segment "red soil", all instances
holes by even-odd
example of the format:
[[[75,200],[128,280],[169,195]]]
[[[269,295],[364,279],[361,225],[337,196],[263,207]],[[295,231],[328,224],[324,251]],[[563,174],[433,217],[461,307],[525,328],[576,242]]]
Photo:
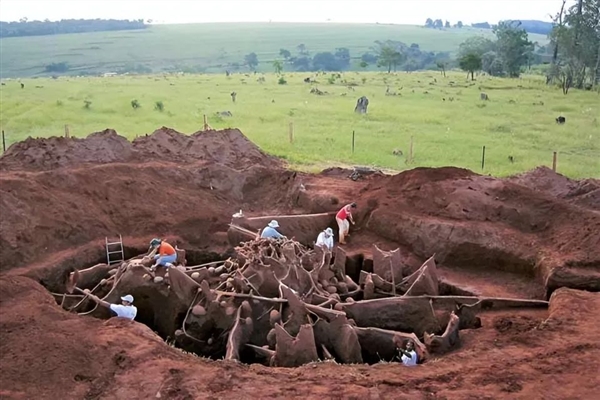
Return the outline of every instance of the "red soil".
[[[312,176],[285,170],[281,162],[261,152],[237,130],[202,132],[187,136],[166,128],[130,143],[109,130],[81,139],[30,139],[12,146],[0,159],[0,302],[2,318],[0,322],[0,398],[157,398],[241,398],[592,398],[599,383],[600,347],[596,338],[600,306],[600,295],[562,288],[555,292],[548,311],[499,312],[482,314],[483,329],[461,332],[464,346],[452,354],[410,370],[396,364],[370,366],[342,366],[326,363],[294,369],[273,369],[201,360],[170,347],[143,325],[112,320],[104,322],[63,312],[38,281],[53,289],[67,269],[86,267],[103,258],[103,238],[123,234],[128,252],[144,251],[151,236],[165,237],[185,248],[223,253],[228,247],[226,231],[232,215],[240,209],[250,216],[334,211],[347,201],[358,201],[357,226],[352,229],[348,252],[368,256],[373,242],[384,248],[401,247],[406,262],[412,269],[435,252],[442,276],[457,284],[476,289],[483,295],[518,297],[541,297],[547,278],[561,286],[582,287],[555,271],[588,274],[582,288],[592,290],[600,279],[600,205],[597,180],[575,182],[543,169],[507,179],[497,179],[454,168],[414,169],[391,177],[375,175],[353,183],[342,170]]]

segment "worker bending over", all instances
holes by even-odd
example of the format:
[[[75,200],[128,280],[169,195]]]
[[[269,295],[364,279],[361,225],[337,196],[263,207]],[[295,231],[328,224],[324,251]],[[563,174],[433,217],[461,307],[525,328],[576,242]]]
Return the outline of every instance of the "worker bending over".
[[[167,242],[157,238],[154,238],[150,243],[150,247],[153,251],[157,251],[159,253],[154,255],[155,263],[151,268],[152,271],[154,271],[158,265],[167,267],[167,263],[174,264],[177,260],[177,255],[175,249]]]
[[[346,244],[345,239],[349,234],[349,228],[350,226],[349,221],[354,225],[355,223],[352,215],[351,210],[357,207],[356,203],[352,203],[342,207],[336,215],[336,220],[339,227],[339,244]]]
[[[282,239],[287,238],[276,230],[280,227],[279,226],[278,222],[276,220],[272,220],[263,230],[260,236],[262,238]]]
[[[334,244],[333,235],[333,230],[329,227],[323,231],[319,234],[316,242],[316,246],[319,246],[324,248],[330,251],[333,249]]]
[[[137,308],[132,304],[134,299],[132,295],[126,295],[121,298],[122,304],[111,304],[90,293],[88,289],[84,291],[88,296],[89,298],[98,304],[105,307],[110,309],[117,317],[124,318],[131,320],[134,320],[137,314]]]

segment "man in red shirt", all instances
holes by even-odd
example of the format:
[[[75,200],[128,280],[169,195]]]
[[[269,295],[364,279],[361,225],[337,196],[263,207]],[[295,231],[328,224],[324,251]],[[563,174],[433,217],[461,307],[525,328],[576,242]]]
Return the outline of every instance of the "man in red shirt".
[[[154,265],[151,268],[152,271],[155,270],[158,265],[167,266],[167,263],[174,264],[177,259],[177,255],[175,249],[168,243],[160,239],[154,238],[150,243],[150,248],[157,250],[158,254],[153,257],[156,261]]]
[[[340,209],[336,215],[336,220],[338,224],[339,228],[339,244],[345,244],[345,237],[349,235],[349,221],[354,225],[355,223],[352,215],[351,210],[357,207],[356,203],[352,203],[347,205]]]

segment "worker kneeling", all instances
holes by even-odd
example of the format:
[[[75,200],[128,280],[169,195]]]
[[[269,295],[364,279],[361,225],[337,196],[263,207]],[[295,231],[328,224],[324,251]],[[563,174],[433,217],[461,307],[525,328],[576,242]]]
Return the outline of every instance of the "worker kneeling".
[[[160,239],[154,238],[150,243],[150,248],[159,253],[154,256],[156,262],[151,268],[152,272],[159,265],[167,267],[169,266],[166,264],[174,264],[177,260],[177,255],[175,249],[168,243]]]
[[[85,292],[91,300],[102,306],[110,309],[117,317],[124,318],[131,320],[134,320],[137,314],[137,308],[133,304],[134,299],[132,295],[126,295],[121,298],[122,304],[111,304],[90,293],[86,288]]]
[[[272,220],[263,230],[261,234],[261,238],[282,239],[287,238],[276,230],[279,228],[279,224],[276,220]]]
[[[316,242],[316,246],[319,246],[330,251],[333,249],[334,244],[333,235],[333,230],[329,227],[323,231],[319,234]]]

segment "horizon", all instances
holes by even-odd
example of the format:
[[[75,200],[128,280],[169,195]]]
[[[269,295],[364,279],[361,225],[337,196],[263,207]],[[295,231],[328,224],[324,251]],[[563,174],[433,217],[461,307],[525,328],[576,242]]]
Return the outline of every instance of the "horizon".
[[[395,1],[371,0],[367,6],[360,0],[350,0],[343,3],[335,0],[209,0],[197,1],[175,0],[146,0],[141,10],[139,1],[125,0],[113,3],[95,0],[76,1],[58,0],[3,0],[0,7],[3,22],[17,22],[23,18],[33,21],[72,19],[119,19],[152,21],[151,24],[240,23],[305,23],[423,25],[427,18],[447,20],[452,24],[462,21],[466,25],[485,22],[494,24],[502,20],[535,20],[552,22],[550,16],[560,9],[561,0],[453,0],[399,0]]]

